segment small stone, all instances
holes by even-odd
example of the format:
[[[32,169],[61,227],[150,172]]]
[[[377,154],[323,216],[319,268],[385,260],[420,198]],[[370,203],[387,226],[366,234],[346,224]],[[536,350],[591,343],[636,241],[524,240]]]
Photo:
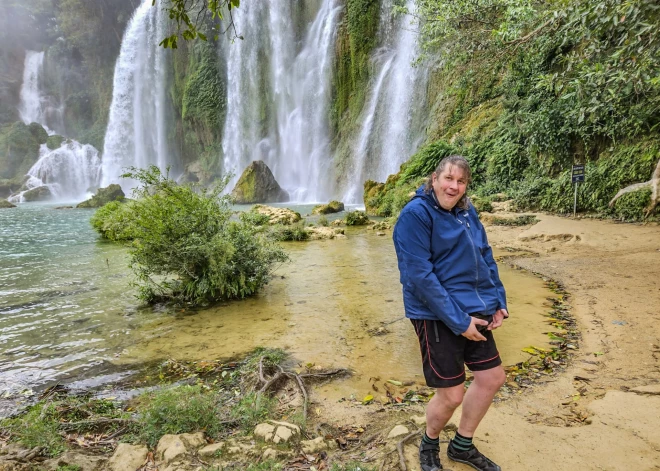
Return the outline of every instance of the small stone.
[[[272,441],[276,427],[268,423],[261,423],[256,426],[253,435],[266,441]]]
[[[384,236],[387,234],[383,232],[377,232],[376,235],[379,236]]]
[[[265,461],[270,460],[274,460],[276,459],[278,455],[277,451],[271,448],[266,448],[263,452],[262,456],[262,460]]]
[[[114,453],[107,463],[108,469],[112,471],[134,471],[143,465],[146,459],[148,452],[147,446],[137,446],[124,443],[120,443],[117,447]]]
[[[225,446],[225,442],[220,442],[211,444],[204,447],[199,450],[198,453],[200,457],[210,457],[217,456],[218,452],[222,450]]]
[[[186,454],[187,450],[184,442],[179,435],[166,434],[159,440],[156,451],[156,456],[166,463],[169,463],[175,459]]]
[[[422,426],[426,425],[427,419],[426,421],[426,416],[412,416],[411,419],[414,424],[421,427]]]
[[[390,432],[387,437],[389,439],[409,434],[409,429],[403,425],[396,425]]]
[[[273,438],[273,442],[277,444],[280,443],[287,443],[291,438],[294,434],[293,430],[287,427],[283,426],[279,426],[277,429]]]
[[[324,441],[323,437],[318,437],[312,440],[307,440],[301,441],[302,451],[306,454],[313,454],[317,453],[321,451],[327,450],[328,446],[326,442]]]

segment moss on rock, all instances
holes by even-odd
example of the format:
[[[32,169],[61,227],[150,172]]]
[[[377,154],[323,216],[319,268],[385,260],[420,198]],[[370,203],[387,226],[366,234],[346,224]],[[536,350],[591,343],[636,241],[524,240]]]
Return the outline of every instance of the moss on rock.
[[[273,202],[285,202],[289,200],[289,196],[287,192],[281,188],[275,179],[269,167],[262,161],[258,160],[253,162],[245,169],[232,192],[232,196],[234,197],[237,204],[247,204]]]
[[[318,205],[313,208],[312,214],[328,214],[340,212],[345,209],[343,203],[335,200],[333,200],[326,204]]]
[[[99,208],[111,202],[116,201],[122,202],[125,198],[125,194],[119,184],[112,184],[105,188],[99,188],[94,196],[90,199],[80,203],[75,207],[80,208]]]
[[[15,205],[4,199],[0,199],[0,209],[12,208],[16,207]]]
[[[65,139],[63,136],[59,135],[51,135],[53,136],[48,136],[46,143],[47,147],[51,150],[57,149],[61,146]]]
[[[287,208],[278,208],[257,204],[250,211],[268,217],[268,224],[275,225],[275,224],[290,225],[301,221],[302,216],[297,212]]]
[[[369,218],[365,212],[357,210],[355,211],[351,211],[347,213],[345,220],[346,225],[349,226],[361,225],[365,225],[369,224]]]
[[[40,145],[46,142],[48,135],[44,128],[37,123],[33,123],[26,125],[21,121],[0,127],[0,178],[5,179],[11,179],[25,175],[32,165],[38,160]]]
[[[48,186],[44,185],[28,190],[23,193],[23,199],[27,202],[46,201],[52,198],[52,194],[51,190]]]

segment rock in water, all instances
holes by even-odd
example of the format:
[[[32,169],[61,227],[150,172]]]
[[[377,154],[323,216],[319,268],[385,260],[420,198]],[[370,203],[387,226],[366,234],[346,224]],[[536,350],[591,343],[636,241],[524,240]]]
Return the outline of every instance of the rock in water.
[[[16,207],[15,205],[4,199],[0,199],[0,209],[3,208],[12,208]]]
[[[232,192],[232,196],[234,197],[237,204],[246,204],[276,202],[285,202],[289,201],[289,194],[279,186],[268,166],[262,161],[258,160],[251,163],[244,171]]]
[[[45,186],[39,186],[23,193],[23,197],[26,202],[40,201],[44,201],[49,200],[52,196],[51,190],[48,186],[44,185]]]
[[[119,184],[112,184],[105,188],[99,188],[94,196],[90,199],[80,203],[75,207],[80,208],[99,208],[112,201],[123,201],[125,197],[124,193]]]

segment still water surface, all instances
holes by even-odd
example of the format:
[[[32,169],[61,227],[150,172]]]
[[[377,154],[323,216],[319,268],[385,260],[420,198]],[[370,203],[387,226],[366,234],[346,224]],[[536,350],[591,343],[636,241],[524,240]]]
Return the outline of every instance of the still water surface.
[[[351,368],[355,376],[323,388],[321,392],[330,398],[368,393],[370,376],[421,382],[419,350],[413,330],[403,313],[396,261],[390,235],[378,236],[374,230],[346,228],[346,239],[284,244],[293,262],[279,268],[273,281],[257,296],[243,301],[229,302],[196,312],[182,312],[174,309],[140,307],[129,284],[131,279],[126,248],[102,241],[89,225],[91,210],[56,210],[55,205],[21,204],[18,208],[0,211],[0,398],[61,381],[84,387],[111,384],[146,362],[172,358],[190,360],[223,358],[240,355],[260,345],[287,349],[302,363]],[[528,357],[520,349],[530,345],[545,346],[548,342],[543,314],[548,311],[547,298],[553,296],[540,279],[501,265],[500,271],[508,293],[511,318],[495,335],[505,364],[512,364]],[[304,215],[311,208],[297,207]]]

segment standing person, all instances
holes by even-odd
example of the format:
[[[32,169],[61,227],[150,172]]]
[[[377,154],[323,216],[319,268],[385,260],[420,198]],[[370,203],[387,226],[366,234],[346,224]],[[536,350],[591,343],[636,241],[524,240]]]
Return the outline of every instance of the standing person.
[[[439,457],[439,435],[457,407],[463,404],[459,427],[446,452],[451,460],[468,464],[477,470],[500,471],[500,467],[477,450],[472,441],[476,429],[506,378],[492,333],[508,316],[505,292],[483,227],[474,208],[465,194],[471,179],[471,171],[467,160],[461,156],[452,155],[443,159],[429,178],[427,184],[419,189],[414,197],[403,209],[395,227],[393,236],[403,290],[403,298],[406,316],[411,319],[420,343],[426,384],[436,389],[436,393],[426,406],[427,427],[420,446],[419,456],[422,471],[436,471],[442,469]],[[473,372],[474,380],[465,392],[465,364]]]

